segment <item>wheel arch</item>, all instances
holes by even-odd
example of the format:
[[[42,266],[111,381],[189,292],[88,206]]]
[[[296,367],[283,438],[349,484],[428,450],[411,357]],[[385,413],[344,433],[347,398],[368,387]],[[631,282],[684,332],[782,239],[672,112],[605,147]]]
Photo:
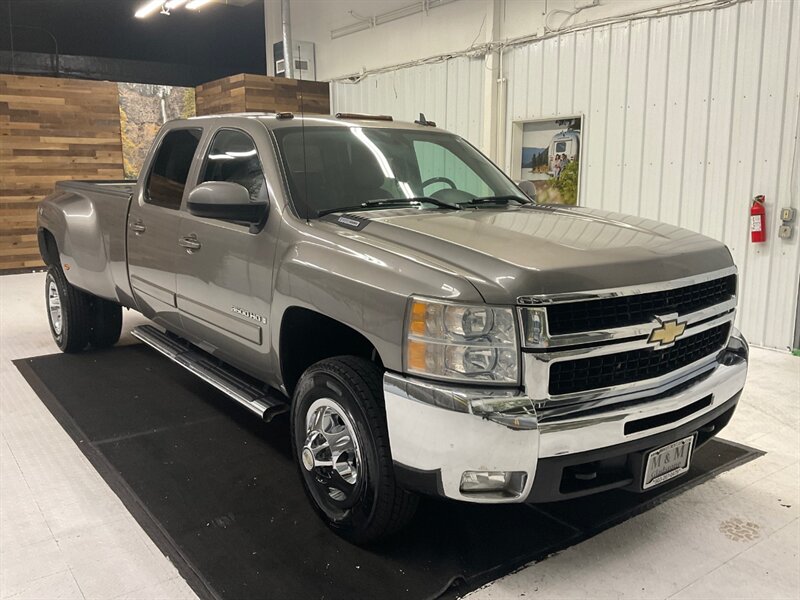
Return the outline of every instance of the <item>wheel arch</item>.
[[[54,234],[45,228],[39,227],[37,233],[37,237],[40,254],[44,262],[48,266],[56,266],[60,264],[60,252]]]
[[[303,372],[314,363],[327,358],[345,355],[358,356],[371,361],[383,368],[384,363],[375,345],[364,335],[350,326],[314,310],[298,306],[290,306],[282,315],[279,339],[279,361],[282,381],[287,393],[292,395]]]

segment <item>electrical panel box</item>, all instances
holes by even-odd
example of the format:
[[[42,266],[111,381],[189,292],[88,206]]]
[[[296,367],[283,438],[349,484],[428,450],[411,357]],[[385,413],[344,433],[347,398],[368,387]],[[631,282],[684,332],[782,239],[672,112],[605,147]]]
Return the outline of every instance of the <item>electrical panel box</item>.
[[[293,78],[311,81],[316,81],[315,56],[315,46],[312,42],[294,41],[292,43],[294,50],[294,69]],[[276,76],[285,77],[285,67],[283,45],[282,41],[273,44],[273,55],[275,62],[275,72]]]
[[[781,210],[781,220],[786,223],[789,223],[793,221],[795,217],[795,208],[786,207]]]

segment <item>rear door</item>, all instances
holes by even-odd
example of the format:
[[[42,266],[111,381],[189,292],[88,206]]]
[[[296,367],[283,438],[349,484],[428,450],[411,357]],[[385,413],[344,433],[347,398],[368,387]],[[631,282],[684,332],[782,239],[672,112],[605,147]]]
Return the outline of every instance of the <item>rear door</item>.
[[[171,330],[180,331],[181,327],[176,298],[176,260],[180,249],[177,243],[181,213],[180,209],[188,180],[203,131],[199,128],[174,128],[163,131],[154,143],[156,149],[145,164],[141,175],[143,184],[138,187],[137,195],[133,200],[128,218],[127,247],[129,270],[131,286],[139,309],[143,314]]]
[[[186,337],[201,347],[254,376],[265,378],[270,360],[269,318],[272,292],[273,262],[280,220],[277,214],[268,214],[262,222],[253,224],[194,216],[184,207],[179,228],[179,239],[190,241],[191,248],[185,248],[178,254],[177,301]],[[208,181],[223,181],[236,183],[246,187],[253,202],[271,202],[261,156],[269,150],[257,148],[255,139],[266,139],[262,125],[256,123],[235,128],[223,127],[213,133],[201,160],[196,185]]]

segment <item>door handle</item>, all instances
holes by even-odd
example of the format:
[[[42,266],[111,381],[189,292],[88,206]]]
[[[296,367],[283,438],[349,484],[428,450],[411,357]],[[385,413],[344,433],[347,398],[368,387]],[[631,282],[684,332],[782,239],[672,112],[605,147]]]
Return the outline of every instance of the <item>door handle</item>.
[[[193,253],[201,248],[201,244],[197,239],[196,235],[192,234],[191,235],[184,237],[179,238],[178,245],[186,249],[187,253]]]
[[[136,235],[140,235],[146,231],[146,227],[140,219],[130,224],[130,228]]]

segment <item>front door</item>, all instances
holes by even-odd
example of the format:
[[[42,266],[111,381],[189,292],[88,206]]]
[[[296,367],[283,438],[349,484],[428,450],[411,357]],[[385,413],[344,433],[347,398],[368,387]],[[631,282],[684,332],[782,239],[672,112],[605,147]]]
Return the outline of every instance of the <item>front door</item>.
[[[188,210],[183,210],[178,235],[183,248],[178,257],[177,302],[186,337],[205,350],[257,377],[265,378],[270,361],[269,316],[272,286],[272,268],[276,237],[267,215],[258,223],[247,223],[193,216]],[[246,188],[254,202],[269,201],[267,186],[259,154],[252,137],[242,130],[225,128],[217,131],[210,142],[197,182],[222,181],[240,184]]]
[[[130,281],[137,306],[144,315],[169,329],[177,332],[181,330],[176,298],[176,258],[179,254],[177,242],[181,214],[180,209],[187,181],[203,129],[169,129],[155,142],[157,150],[145,165],[140,176],[145,183],[138,188],[138,196],[133,199],[128,218],[127,245]]]

